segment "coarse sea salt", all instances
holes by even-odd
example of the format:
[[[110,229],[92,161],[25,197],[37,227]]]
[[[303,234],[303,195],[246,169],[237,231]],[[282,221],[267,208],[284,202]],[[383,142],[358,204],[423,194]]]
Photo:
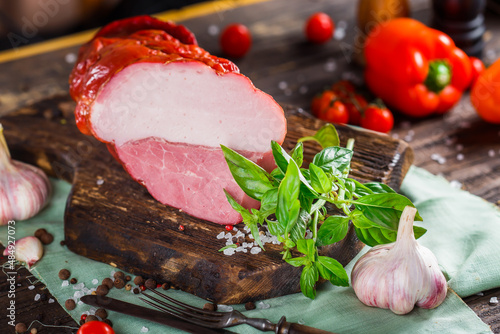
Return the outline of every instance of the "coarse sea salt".
[[[34,298],[35,301],[39,301],[41,297],[41,295],[40,294],[36,294]]]
[[[217,239],[221,239],[224,238],[225,234],[225,232],[221,232],[217,235]]]
[[[99,280],[95,278],[95,279],[92,280],[92,284],[95,285],[97,285],[99,282]]]
[[[149,332],[149,328],[148,328],[144,326],[143,326],[140,331],[142,332],[140,333],[144,333]]]
[[[228,248],[223,251],[224,255],[233,255],[235,252],[235,248]]]
[[[51,303],[53,303],[56,301],[54,299],[50,298],[48,301],[49,305]]]
[[[497,297],[491,297],[489,303],[489,304],[493,306],[493,305],[497,305],[499,302]]]
[[[259,247],[252,247],[250,251],[251,254],[257,254],[261,252],[263,250]]]
[[[76,303],[79,305],[83,305],[84,303],[80,300]]]
[[[257,308],[262,309],[269,309],[271,306],[268,304],[261,301],[261,303],[260,301],[257,305]]]
[[[69,286],[69,281],[68,280],[64,280],[61,285],[63,287]]]
[[[450,186],[453,188],[457,189],[461,189],[462,187],[462,183],[456,180],[452,180],[451,182],[450,180]]]
[[[76,291],[74,294],[74,298],[78,299],[85,295],[86,294],[82,291]]]
[[[36,289],[35,288],[35,286],[33,285],[31,285],[27,288],[30,290]]]
[[[84,283],[79,283],[75,285],[74,284],[73,289],[78,290],[80,290],[84,288],[85,287]]]

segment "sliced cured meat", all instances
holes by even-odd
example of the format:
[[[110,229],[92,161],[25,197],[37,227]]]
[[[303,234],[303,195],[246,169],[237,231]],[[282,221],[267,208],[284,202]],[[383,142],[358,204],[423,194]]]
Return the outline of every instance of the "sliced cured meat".
[[[113,23],[114,27],[107,27],[81,49],[78,62],[73,71],[70,80],[72,97],[77,101],[76,117],[78,126],[83,133],[91,134],[108,145],[111,151],[133,178],[145,186],[153,197],[162,203],[181,209],[191,215],[220,224],[236,224],[242,217],[234,211],[226,200],[223,189],[227,190],[239,203],[248,208],[258,207],[259,203],[245,195],[232,178],[220,148],[221,144],[236,150],[269,171],[274,167],[270,145],[272,139],[282,144],[286,133],[286,122],[282,109],[270,96],[255,88],[249,79],[241,74],[236,66],[230,61],[212,56],[195,44],[184,44],[165,30],[158,30],[159,25],[155,23],[154,29],[138,30],[148,25],[142,23],[124,29],[125,33],[116,28],[121,24]],[[176,28],[185,38],[185,29]]]

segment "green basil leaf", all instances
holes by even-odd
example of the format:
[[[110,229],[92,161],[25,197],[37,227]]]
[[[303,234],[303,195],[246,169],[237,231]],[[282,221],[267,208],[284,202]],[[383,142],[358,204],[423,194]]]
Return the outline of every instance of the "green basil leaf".
[[[294,258],[291,258],[286,260],[287,263],[295,267],[300,267],[306,264],[307,262],[307,258],[305,257],[298,257]]]
[[[339,146],[340,140],[337,132],[335,128],[332,124],[328,123],[316,132],[314,136],[310,136],[304,137],[299,139],[298,142],[302,142],[306,141],[311,140],[318,142],[322,147],[322,148],[326,148],[332,146]]]
[[[254,220],[254,216],[245,208],[241,205],[224,189],[224,192],[229,203],[235,211],[237,211],[242,217],[244,222],[249,223],[250,223]]]
[[[303,268],[300,279],[300,284],[301,290],[304,295],[309,298],[314,299],[316,295],[315,285],[319,278],[319,274],[316,266],[310,263]]]
[[[402,195],[395,193],[384,193],[382,194],[373,194],[364,196],[353,202],[355,204],[356,208],[363,212],[364,216],[380,227],[386,228],[392,230],[397,230],[397,228],[401,214],[406,206],[410,206],[415,207],[409,199]],[[422,219],[418,212],[417,213],[414,220],[421,221]]]
[[[350,218],[354,225],[359,228],[368,228],[372,227],[377,226],[367,218],[364,216],[363,212],[357,209],[354,209],[351,213]]]
[[[424,228],[419,226],[413,226],[414,234],[415,238],[418,239],[426,233],[428,231]]]
[[[295,161],[276,141],[272,141],[271,145],[272,147],[273,155],[276,163],[279,169],[285,174],[288,167],[288,165],[291,162],[297,165]],[[308,193],[317,196],[317,193],[312,187],[299,169],[299,176],[300,180],[304,186],[308,188]]]
[[[359,240],[371,247],[382,244],[386,244],[395,242],[397,238],[397,231],[380,228],[375,226],[368,228],[361,228],[355,227],[355,231],[357,235]],[[415,238],[420,238],[426,231],[426,229],[418,226],[413,227]]]
[[[301,207],[309,213],[311,213],[312,209],[312,206],[313,200],[316,198],[307,196],[307,195],[303,190],[303,184],[301,184],[301,191],[299,194],[299,199]]]
[[[370,230],[378,231],[379,229],[375,227],[373,228],[364,228],[362,229],[355,227],[355,231],[357,236],[360,241],[367,245],[372,247],[381,244],[373,238],[370,232]]]
[[[279,186],[278,191],[276,214],[277,219],[279,222],[285,229],[287,232],[288,226],[292,227],[298,216],[300,208],[300,204],[298,197],[300,190],[299,170],[296,164],[294,162],[289,165],[286,172],[285,177]]]
[[[303,239],[305,235],[307,226],[308,225],[310,220],[311,220],[311,216],[306,210],[302,209],[301,209],[296,223],[290,230],[290,237],[292,241],[296,242],[300,239]]]
[[[266,250],[265,249],[261,240],[259,232],[260,232],[258,226],[256,222],[251,224],[245,224],[249,227],[255,242],[264,250]]]
[[[236,182],[245,193],[253,199],[260,200],[265,192],[273,188],[273,180],[272,176],[259,166],[252,161],[246,158],[238,153],[223,145],[221,145],[222,150],[232,175]]]
[[[331,181],[323,170],[312,163],[309,166],[310,175],[311,179],[311,185],[315,191],[316,190],[319,193],[328,193],[331,191],[332,187],[332,183]]]
[[[292,149],[291,156],[292,158],[296,163],[298,167],[301,167],[303,163],[303,144],[301,143],[297,143],[293,150]]]
[[[298,240],[297,241],[297,250],[303,254],[305,254],[312,263],[316,254],[316,248],[315,243],[313,239],[300,239]]]
[[[317,241],[318,246],[322,246],[329,245],[344,239],[348,231],[349,221],[349,217],[339,216],[330,216],[326,219],[318,230]]]
[[[285,174],[287,170],[288,165],[291,158],[281,146],[277,142],[273,141],[272,140],[271,145],[272,151],[275,162],[277,166],[283,174]]]
[[[229,244],[231,245],[227,245],[218,250],[220,252],[222,252],[227,249],[232,248],[237,248],[237,245],[235,244]]]
[[[266,219],[268,231],[273,235],[275,236],[279,236],[283,235],[285,230],[284,229],[278,222]]]
[[[363,196],[371,194],[391,193],[395,193],[395,191],[387,185],[382,183],[377,182],[373,182],[362,184],[357,181],[353,180],[356,184],[357,185],[356,189],[356,193],[360,196]]]
[[[260,210],[265,213],[266,217],[274,213],[276,210],[278,195],[278,188],[274,188],[269,190],[262,196]]]
[[[318,268],[320,275],[325,279],[329,280],[333,284],[338,286],[342,286],[346,287],[349,286],[349,279],[345,269],[338,261],[332,258],[324,256],[319,256],[316,264]]]
[[[327,173],[336,174],[335,172],[339,172],[341,173],[350,166],[350,162],[354,151],[341,147],[335,146],[333,147],[327,147],[317,154],[315,156],[313,159],[313,164],[317,166]]]

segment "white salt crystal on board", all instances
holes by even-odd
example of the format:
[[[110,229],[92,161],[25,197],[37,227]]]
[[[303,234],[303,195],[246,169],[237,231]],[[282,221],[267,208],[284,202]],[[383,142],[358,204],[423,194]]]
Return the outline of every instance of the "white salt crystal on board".
[[[261,301],[261,303],[260,301],[257,305],[257,308],[262,309],[269,309],[271,306],[268,304]]]
[[[32,290],[36,287],[34,285],[30,285],[28,288],[30,290]]]
[[[149,332],[149,328],[148,328],[144,326],[143,326],[140,331],[142,332],[140,333],[144,333]]]
[[[36,294],[34,298],[35,301],[39,301],[41,297],[41,295],[40,294]]]
[[[97,285],[99,283],[98,278],[97,280],[96,278],[92,280],[92,284],[95,285]]]
[[[69,281],[68,280],[64,280],[61,285],[63,287],[69,286]]]
[[[233,311],[233,307],[227,305],[219,304],[217,306],[217,310],[223,312],[229,312]]]

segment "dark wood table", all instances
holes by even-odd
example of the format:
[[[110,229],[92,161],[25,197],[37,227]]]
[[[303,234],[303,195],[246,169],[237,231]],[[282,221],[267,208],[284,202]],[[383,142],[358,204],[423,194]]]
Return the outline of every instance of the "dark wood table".
[[[232,22],[240,22],[249,26],[253,36],[253,46],[250,53],[244,58],[236,61],[242,72],[251,78],[255,86],[270,94],[279,102],[296,105],[308,111],[312,96],[334,82],[343,79],[350,79],[357,83],[362,82],[362,68],[353,61],[352,47],[355,36],[355,22],[356,2],[349,0],[283,0],[263,1],[253,0],[239,1],[222,0],[214,3],[205,3],[179,11],[161,14],[163,18],[181,21],[195,33],[200,45],[214,54],[220,54],[217,36],[210,33]],[[459,105],[446,115],[417,120],[396,115],[396,123],[392,135],[408,141],[415,152],[415,164],[458,184],[463,188],[496,205],[500,204],[500,127],[482,122],[475,113],[466,93]],[[68,79],[79,44],[89,38],[90,34],[83,34],[0,54],[0,116],[48,97],[68,94]],[[33,279],[25,268],[20,268],[16,298],[17,312],[16,320],[28,324],[37,319],[48,325],[60,325],[74,327],[78,326],[58,303],[47,303],[51,295],[41,283],[36,283],[34,291],[27,289]],[[331,15],[342,32],[336,34],[337,38],[324,45],[312,45],[306,42],[303,33],[303,25],[306,18],[315,11],[323,11]],[[500,288],[484,292],[464,300],[495,333],[500,333],[500,305],[489,305],[490,297],[500,297]],[[485,36],[486,44],[483,59],[486,64],[492,63],[500,54],[500,16],[487,12],[487,32]],[[429,1],[412,0],[412,16],[428,24],[432,15]],[[75,329],[49,328],[34,323],[39,333],[75,333]],[[5,311],[8,287],[3,278],[0,282],[0,308]],[[3,320],[0,324],[0,333],[14,333],[13,329]],[[47,295],[43,305],[33,303],[33,298],[38,293]],[[446,159],[440,162],[435,160],[437,155]]]

